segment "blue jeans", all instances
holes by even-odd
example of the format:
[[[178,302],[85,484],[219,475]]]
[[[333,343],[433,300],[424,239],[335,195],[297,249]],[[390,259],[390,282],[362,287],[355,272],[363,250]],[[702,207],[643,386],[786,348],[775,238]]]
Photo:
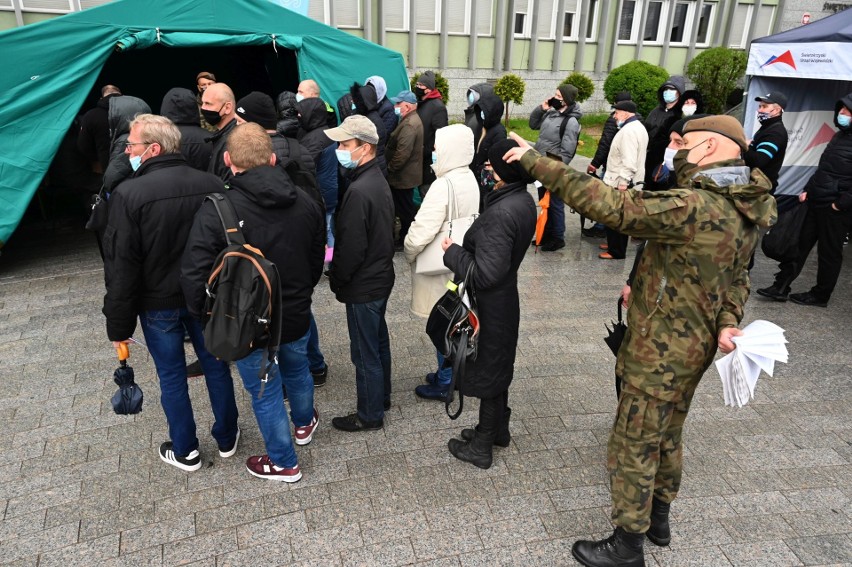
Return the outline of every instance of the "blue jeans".
[[[308,363],[310,371],[320,371],[324,369],[326,365],[324,358],[319,346],[319,338],[317,325],[313,314],[311,311],[310,318],[310,325],[308,333],[307,352]]]
[[[326,211],[327,237],[327,245],[329,248],[333,248],[335,243],[334,232],[334,209]]]
[[[383,419],[385,402],[390,402],[391,388],[391,356],[388,330],[385,318],[388,297],[375,301],[359,304],[346,303],[346,310],[350,344],[351,359],[356,370],[357,403],[359,419],[366,422],[375,422]]]
[[[548,214],[547,230],[554,239],[564,240],[565,230],[565,217],[564,202],[558,197],[551,192],[551,197]]]
[[[203,370],[215,422],[210,432],[220,447],[230,446],[235,439],[238,429],[237,423],[238,411],[235,400],[233,383],[227,363],[218,360],[205,349],[201,324],[184,309],[150,310],[140,314],[141,327],[159,378],[161,394],[161,402],[169,427],[169,434],[175,453],[179,456],[185,456],[198,448],[199,444],[196,434],[196,426],[188,388],[184,347],[184,334],[188,333]]]
[[[450,365],[445,368],[443,367],[445,360],[444,356],[440,352],[436,350],[436,354],[438,363],[437,380],[437,384],[447,386],[451,383],[452,377],[452,366]]]
[[[294,341],[280,345],[278,356],[283,386],[286,390],[290,407],[290,413],[293,424],[297,428],[310,424],[313,418],[314,402],[314,386],[313,379],[310,373],[307,354],[309,341],[310,330],[302,337]]]

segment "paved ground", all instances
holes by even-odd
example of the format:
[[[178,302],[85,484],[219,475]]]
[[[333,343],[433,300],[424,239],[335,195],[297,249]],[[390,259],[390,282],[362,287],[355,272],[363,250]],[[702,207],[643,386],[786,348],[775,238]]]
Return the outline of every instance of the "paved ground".
[[[397,281],[388,312],[394,362],[394,396],[384,431],[346,435],[330,428],[330,417],[354,409],[354,382],[342,305],[335,302],[323,280],[316,293],[316,313],[331,371],[328,385],[315,394],[322,421],[312,445],[297,449],[305,478],[293,487],[255,479],[244,470],[243,459],[263,449],[247,398],[239,387],[243,438],[236,458],[221,460],[209,435],[210,417],[203,381],[191,381],[205,468],[189,475],[160,463],[155,449],[167,436],[151,361],[140,348],[133,349],[131,362],[146,396],[143,414],[131,417],[113,415],[109,402],[115,358],[103,331],[101,262],[91,236],[60,225],[55,232],[23,227],[0,258],[0,428],[6,432],[0,441],[0,563],[23,566],[84,565],[404,565],[571,565],[570,546],[577,537],[608,533],[608,486],[605,474],[605,444],[615,405],[612,378],[614,359],[601,341],[629,263],[597,260],[597,242],[578,238],[577,215],[569,215],[568,246],[557,253],[529,255],[521,268],[522,324],[515,380],[509,397],[513,412],[511,447],[497,450],[494,466],[486,472],[456,461],[447,453],[446,441],[475,418],[474,402],[456,423],[450,422],[439,404],[416,399],[412,391],[434,364],[421,321],[408,314],[409,274],[400,255],[396,258]],[[851,342],[852,263],[848,257],[839,288],[828,309],[772,304],[753,295],[746,308],[746,321],[764,317],[786,328],[792,361],[759,382],[756,399],[743,409],[724,408],[718,375],[712,369],[701,383],[687,426],[684,488],[672,508],[674,538],[670,548],[645,547],[649,566],[852,565],[852,353]],[[758,254],[753,283],[758,287],[769,284],[774,265]],[[803,291],[814,281],[814,259],[793,289]]]

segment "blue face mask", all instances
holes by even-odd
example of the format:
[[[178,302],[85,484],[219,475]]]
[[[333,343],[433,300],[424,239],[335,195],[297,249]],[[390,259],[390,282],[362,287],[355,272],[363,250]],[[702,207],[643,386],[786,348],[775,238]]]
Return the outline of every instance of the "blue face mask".
[[[305,98],[302,94],[298,93],[297,93],[295,97],[295,98],[297,102],[301,102]]]
[[[617,128],[621,129],[624,124],[624,122],[622,119],[621,121],[617,121]]]
[[[134,172],[138,170],[141,166],[142,162],[142,155],[143,157],[150,147],[150,145],[143,153],[138,156],[133,156],[129,158],[129,160],[131,167]]]
[[[399,107],[395,107],[394,110],[395,115],[399,118],[401,117],[401,110]]]
[[[341,150],[336,150],[336,155],[337,159],[341,166],[347,169],[354,169],[358,167],[361,158],[353,161],[352,156],[352,152],[348,150]],[[361,148],[354,150],[357,152]]]
[[[845,128],[849,127],[852,122],[852,117],[842,114],[837,114],[837,122],[839,126]]]
[[[675,102],[678,98],[678,91],[671,89],[667,89],[663,91],[663,99],[665,103],[669,104]]]
[[[437,160],[437,154],[434,150],[431,155],[432,163],[433,165],[436,164]]]
[[[351,108],[353,111],[356,110],[356,104],[354,102],[351,104]]]
[[[485,118],[485,114],[484,111],[481,111],[480,113],[480,117],[484,123]]]
[[[468,101],[471,106],[476,102],[476,98],[474,93],[472,92],[468,94]]]

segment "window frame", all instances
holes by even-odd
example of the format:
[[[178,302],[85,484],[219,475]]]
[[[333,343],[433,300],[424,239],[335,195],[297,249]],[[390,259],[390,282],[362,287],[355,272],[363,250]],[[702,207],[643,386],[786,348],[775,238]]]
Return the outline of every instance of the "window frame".
[[[527,4],[526,12],[520,12],[516,11],[511,14],[512,30],[514,40],[515,39],[531,39],[532,33],[532,20],[531,16],[532,8],[532,0],[526,0]],[[523,29],[521,33],[514,32],[516,25],[516,17],[520,14],[524,16]]]
[[[591,37],[586,33],[585,42],[596,42],[598,27],[600,0],[590,0],[590,17],[587,21],[587,33],[589,28],[593,29]],[[582,18],[582,0],[577,0],[577,7],[575,12],[565,11],[566,16],[573,13],[572,31],[572,35],[562,35],[562,41],[576,42],[580,40],[579,29]],[[559,13],[554,8],[553,21],[553,26],[555,30]]]
[[[701,24],[701,16],[699,13],[698,29],[694,30],[695,42],[696,47],[708,47],[711,45],[714,32],[714,28],[717,23],[720,2],[716,1],[706,1],[702,3],[702,8],[709,6],[711,8],[708,20],[706,36],[705,41],[701,42],[698,41],[698,35]],[[691,29],[690,36],[694,35],[693,34]]]
[[[68,7],[68,9],[60,8],[27,7],[22,4],[27,0],[21,0],[21,11],[28,13],[62,14],[66,14],[76,12],[73,0],[64,0]],[[11,2],[9,7],[4,6],[0,7],[0,11],[14,11],[15,9],[14,2]]]
[[[387,26],[385,30],[388,32],[400,33],[398,32],[406,33],[410,31],[410,6],[411,0],[397,0],[402,2],[403,14],[403,28],[398,28]],[[386,26],[388,21],[385,18]]]

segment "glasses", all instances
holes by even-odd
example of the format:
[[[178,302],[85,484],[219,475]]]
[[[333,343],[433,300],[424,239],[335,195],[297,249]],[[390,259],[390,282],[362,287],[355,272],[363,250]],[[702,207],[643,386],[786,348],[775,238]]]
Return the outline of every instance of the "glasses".
[[[126,149],[130,149],[132,146],[137,145],[148,145],[151,143],[149,142],[126,142],[125,145]]]

